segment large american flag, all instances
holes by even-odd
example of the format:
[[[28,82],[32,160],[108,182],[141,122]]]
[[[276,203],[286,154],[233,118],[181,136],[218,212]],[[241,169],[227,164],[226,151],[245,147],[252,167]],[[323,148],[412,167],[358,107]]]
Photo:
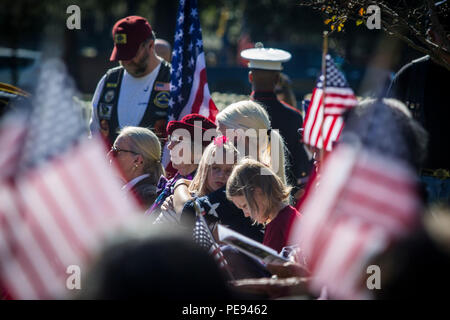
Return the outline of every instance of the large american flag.
[[[0,282],[10,296],[17,299],[43,299],[68,297],[71,292],[66,285],[69,275],[70,266],[78,266],[83,274],[88,271],[84,268],[100,248],[107,234],[116,226],[125,225],[138,210],[137,204],[123,196],[115,177],[115,173],[106,158],[105,148],[99,137],[87,138],[86,126],[82,120],[80,107],[73,103],[74,88],[62,62],[58,58],[43,62],[32,106],[6,116],[0,125],[0,147],[1,151],[0,171]]]
[[[344,124],[342,114],[346,110],[355,106],[358,102],[352,90],[349,86],[343,74],[339,71],[330,55],[326,55],[326,85],[324,89],[324,75],[320,75],[319,79],[313,92],[303,126],[303,143],[322,150],[325,145],[325,150],[332,151],[333,142],[338,140]]]
[[[180,0],[178,12],[172,62],[171,87],[169,105],[169,120],[178,120],[188,114],[197,113],[209,118],[214,121],[218,111],[210,95],[207,81],[205,59],[205,55],[203,50],[202,31],[200,25],[198,8],[196,0]]]
[[[324,286],[331,297],[339,299],[361,299],[370,298],[368,291],[364,288],[368,277],[367,270],[370,259],[385,249],[400,237],[412,231],[417,227],[420,207],[413,172],[404,164],[384,157],[372,151],[362,151],[346,145],[341,145],[326,159],[320,179],[321,183],[313,189],[303,203],[301,209],[303,216],[298,225],[293,228],[292,241],[299,243],[306,258],[307,264],[312,273],[311,290],[318,294]]]
[[[211,97],[207,81],[205,57],[203,49],[202,32],[200,25],[199,14],[197,4],[197,0],[180,0],[177,19],[174,43],[174,48],[172,54],[172,64],[169,105],[169,120],[179,120],[188,114],[197,113],[202,115],[214,121],[218,110]],[[163,149],[162,163],[169,172],[173,170],[171,167],[169,154],[166,143]]]

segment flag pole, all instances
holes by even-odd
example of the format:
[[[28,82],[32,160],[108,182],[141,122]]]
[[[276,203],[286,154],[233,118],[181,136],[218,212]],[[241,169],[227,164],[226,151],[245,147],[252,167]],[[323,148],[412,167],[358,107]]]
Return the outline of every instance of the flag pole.
[[[320,150],[320,159],[319,170],[323,163],[324,156],[325,150],[324,140],[323,133],[324,111],[324,103],[326,95],[326,56],[328,53],[328,31],[324,31],[323,34],[323,44],[322,61],[322,65],[323,85],[323,89],[321,104],[320,109],[322,112],[322,119],[320,129],[320,134],[322,143],[322,147]]]

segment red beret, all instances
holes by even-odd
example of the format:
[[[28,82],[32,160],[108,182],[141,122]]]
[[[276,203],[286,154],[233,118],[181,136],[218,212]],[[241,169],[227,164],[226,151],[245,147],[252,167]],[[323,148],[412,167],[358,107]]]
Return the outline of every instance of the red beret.
[[[199,114],[189,114],[185,116],[179,121],[169,121],[166,131],[167,131],[167,135],[171,135],[174,130],[182,128],[187,130],[190,132],[192,139],[194,136],[194,128],[200,128],[203,134],[207,129],[215,129],[216,127],[215,123],[209,119]],[[214,137],[212,137],[210,141],[203,141],[203,145],[207,145],[212,141]],[[200,126],[196,125],[195,122],[201,122]]]

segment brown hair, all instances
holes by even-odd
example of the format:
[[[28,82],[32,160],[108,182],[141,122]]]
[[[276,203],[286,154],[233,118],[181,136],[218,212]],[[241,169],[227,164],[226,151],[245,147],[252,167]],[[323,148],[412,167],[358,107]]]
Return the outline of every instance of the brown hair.
[[[259,208],[254,196],[255,188],[258,187],[262,190],[263,195],[268,201],[268,208],[264,214],[267,219],[271,211],[281,203],[288,203],[291,189],[292,188],[285,185],[277,174],[269,167],[253,159],[245,158],[239,164],[235,166],[228,180],[226,188],[226,196],[231,202],[231,197],[238,196],[244,196],[250,208],[252,215],[255,211],[259,211]]]

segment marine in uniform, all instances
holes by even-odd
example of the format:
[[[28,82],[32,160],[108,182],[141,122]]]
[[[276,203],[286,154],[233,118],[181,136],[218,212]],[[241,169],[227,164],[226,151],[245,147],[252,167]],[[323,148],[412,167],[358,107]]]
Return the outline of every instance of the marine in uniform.
[[[240,53],[242,58],[249,60],[249,81],[252,86],[251,98],[265,107],[271,119],[272,128],[278,129],[286,144],[287,150],[287,157],[291,166],[286,171],[288,182],[295,186],[300,185],[306,181],[306,178],[312,166],[301,141],[301,137],[298,131],[302,126],[303,122],[303,118],[300,112],[292,106],[282,101],[278,100],[275,91],[277,85],[279,81],[282,63],[290,60],[291,56],[289,52],[283,50],[270,48],[263,48],[261,44],[257,44],[257,47],[244,50]]]
[[[168,114],[168,106],[170,87],[170,76],[171,64],[156,55],[155,48],[155,35],[149,23],[145,18],[137,16],[129,16],[118,21],[111,30],[114,41],[114,48],[109,61],[119,61],[120,66],[108,70],[98,84],[92,102],[92,115],[90,123],[91,133],[100,132],[107,140],[112,145],[121,128],[128,126],[136,126],[149,128],[161,139],[166,137],[165,129],[167,124]]]

